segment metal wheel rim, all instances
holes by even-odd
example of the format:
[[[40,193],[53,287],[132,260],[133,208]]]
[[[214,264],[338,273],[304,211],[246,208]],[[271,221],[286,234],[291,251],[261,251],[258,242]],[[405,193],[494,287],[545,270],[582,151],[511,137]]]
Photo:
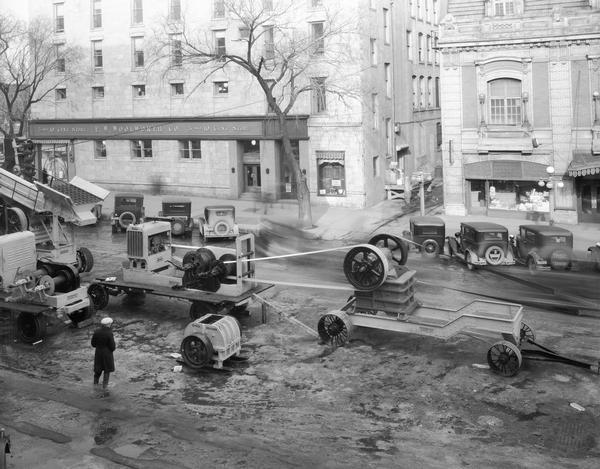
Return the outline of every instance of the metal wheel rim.
[[[495,343],[489,350],[487,356],[488,363],[493,371],[506,377],[513,376],[517,373],[521,365],[521,356],[520,352],[516,346],[506,341]]]
[[[189,336],[184,338],[181,345],[181,354],[186,364],[193,368],[199,368],[207,365],[212,357],[213,351],[209,341],[195,336]]]
[[[373,237],[369,240],[369,244],[373,245],[377,247],[382,247],[386,248],[390,250],[392,254],[392,259],[402,266],[406,263],[408,255],[408,248],[401,239],[395,236],[386,234],[381,234]],[[400,252],[400,257],[395,254],[396,250]]]
[[[336,315],[332,314],[326,314],[319,320],[318,327],[318,332],[321,339],[325,342],[329,342],[336,346],[343,346],[349,339],[349,331],[343,319]]]
[[[100,285],[91,285],[88,289],[88,295],[90,296],[91,300],[94,305],[96,309],[102,310],[108,305],[109,299],[108,291],[104,287]]]
[[[223,235],[229,232],[230,228],[228,224],[222,221],[215,224],[214,228],[214,232]]]
[[[344,272],[349,282],[356,288],[360,290],[371,290],[375,289],[384,283],[387,275],[387,263],[383,254],[381,256],[375,251],[376,247],[364,246],[358,246],[349,251],[344,260]]]
[[[439,244],[434,240],[425,240],[422,245],[423,254],[431,257],[435,256],[439,253],[440,249]]]
[[[535,334],[533,330],[530,326],[523,322],[521,323],[520,332],[520,336],[519,345],[523,342],[527,342],[528,340],[535,341]]]

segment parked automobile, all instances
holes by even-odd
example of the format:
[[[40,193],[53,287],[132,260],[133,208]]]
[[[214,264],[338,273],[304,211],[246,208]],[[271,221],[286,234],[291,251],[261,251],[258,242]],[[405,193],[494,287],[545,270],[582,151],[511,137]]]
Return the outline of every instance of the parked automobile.
[[[410,231],[405,231],[403,234],[406,239],[413,241],[412,245],[425,257],[435,257],[444,252],[445,238],[445,223],[442,218],[433,216],[414,216],[409,219]]]
[[[509,236],[507,228],[501,225],[489,222],[462,222],[460,226],[460,232],[455,233],[455,237],[447,237],[450,256],[458,259],[466,263],[470,271],[478,266],[493,265],[493,266],[506,265],[513,265],[515,262],[509,242]]]
[[[590,246],[588,249],[590,259],[594,268],[598,271],[600,271],[600,242],[597,242],[594,246]]]
[[[204,217],[199,220],[200,231],[201,235],[204,239],[215,238],[236,238],[239,234],[239,229],[238,225],[235,221],[235,207],[230,205],[220,205],[216,206],[207,206],[204,210]]]
[[[162,209],[156,217],[147,217],[146,221],[167,221],[171,223],[171,234],[175,236],[180,236],[191,237],[194,225],[194,221],[191,215],[191,199],[183,197],[167,197],[162,200]]]
[[[114,197],[114,210],[111,218],[112,232],[125,231],[130,224],[143,223],[145,214],[144,201],[144,197],[143,193],[125,192],[123,193],[116,193]]]
[[[573,255],[573,235],[569,230],[551,225],[520,225],[519,232],[516,236],[511,236],[511,242],[515,259],[519,263],[527,266],[531,272],[538,270],[566,270],[571,268]]]

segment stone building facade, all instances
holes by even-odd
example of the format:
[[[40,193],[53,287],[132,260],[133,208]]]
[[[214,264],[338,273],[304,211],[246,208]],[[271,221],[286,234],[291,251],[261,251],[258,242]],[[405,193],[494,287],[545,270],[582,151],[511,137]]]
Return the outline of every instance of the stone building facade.
[[[245,72],[230,65],[207,78],[190,69],[165,74],[147,66],[150,61],[148,45],[155,28],[175,15],[199,26],[221,46],[233,51],[240,46],[240,28],[223,7],[224,1],[151,0],[28,0],[29,11],[51,17],[55,28],[54,39],[58,55],[62,44],[80,45],[86,56],[81,81],[58,88],[52,97],[34,106],[27,134],[38,144],[40,166],[53,176],[69,178],[76,174],[111,190],[149,190],[160,187],[165,192],[228,198],[267,198],[296,200],[296,180],[283,158],[277,121],[269,113],[264,94]],[[407,174],[424,163],[435,166],[439,115],[439,104],[433,97],[438,68],[433,60],[435,19],[441,17],[439,0],[396,2],[389,0],[301,0],[294,3],[294,27],[309,31],[328,20],[328,12],[336,11],[353,31],[341,41],[353,60],[328,68],[322,65],[316,77],[346,76],[343,86],[353,86],[349,99],[339,100],[333,95],[321,99],[313,93],[299,99],[289,116],[288,123],[300,166],[306,175],[313,204],[355,207],[366,207],[385,199],[389,181],[405,183]],[[408,24],[423,37],[423,60],[415,61],[421,71],[406,73]],[[413,97],[413,75],[423,78],[417,97]]]
[[[447,16],[441,22],[439,44],[442,55],[441,77],[442,88],[443,159],[445,182],[445,205],[447,213],[459,215],[470,213],[537,219],[566,223],[582,221],[600,222],[600,108],[600,2],[593,0],[449,0]]]

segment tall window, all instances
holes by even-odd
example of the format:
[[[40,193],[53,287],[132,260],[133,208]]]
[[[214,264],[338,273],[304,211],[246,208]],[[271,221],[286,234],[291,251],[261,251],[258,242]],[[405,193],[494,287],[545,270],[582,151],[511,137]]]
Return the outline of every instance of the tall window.
[[[414,74],[412,77],[412,92],[413,100],[412,98],[413,105],[413,109],[416,109],[418,106],[418,85],[417,78]]]
[[[370,49],[371,65],[377,65],[377,41],[375,38],[371,38],[370,41]]]
[[[67,96],[67,92],[66,88],[56,88],[55,91],[55,100],[58,101],[66,100]]]
[[[435,102],[435,107],[438,108],[440,107],[440,96],[439,77],[436,77],[435,80],[435,99],[434,104]]]
[[[318,113],[325,112],[327,109],[325,77],[315,77],[311,78],[312,92],[312,113]]]
[[[131,140],[130,143],[131,153],[131,157],[141,159],[148,158],[152,158],[152,140]]]
[[[423,109],[426,105],[426,86],[425,77],[420,75],[419,80],[419,107]]]
[[[390,18],[389,9],[385,8],[383,10],[383,24],[384,40],[386,44],[390,44]]]
[[[379,156],[374,156],[372,162],[373,177],[378,177],[380,173],[379,165],[380,166],[379,160]]]
[[[135,25],[142,24],[143,22],[143,0],[132,0],[132,24]]]
[[[427,81],[427,85],[428,107],[431,108],[434,106],[434,97],[433,82],[433,78],[428,76]]]
[[[433,39],[433,49],[434,63],[436,66],[439,62],[439,57],[438,42],[438,38],[437,34],[434,34]]]
[[[218,18],[224,18],[225,16],[225,1],[223,0],[214,0],[213,7],[213,18],[217,19]]]
[[[318,196],[334,196],[341,197],[346,195],[345,176],[345,153],[342,151],[316,151],[318,178]]]
[[[497,16],[514,15],[514,0],[493,0],[493,7],[494,15]]]
[[[521,125],[521,100],[522,88],[520,80],[504,78],[488,81],[489,110],[490,114],[489,119],[490,124],[503,125]]]
[[[423,35],[422,33],[418,33],[418,56],[419,62],[423,62],[424,60],[423,40]]]
[[[427,34],[426,39],[426,60],[428,63],[432,63],[432,58],[431,54],[432,50],[431,36]]]
[[[99,159],[103,159],[107,157],[106,146],[106,141],[102,140],[94,140],[94,158]]]
[[[144,67],[144,50],[143,45],[144,37],[133,37],[132,40],[133,65],[134,68],[139,68]]]
[[[406,41],[408,60],[412,61],[414,57],[413,50],[414,49],[413,44],[413,35],[411,30],[406,30]]]
[[[102,7],[101,0],[92,0],[92,28],[101,28],[102,26]]]
[[[185,83],[181,82],[170,83],[171,89],[171,95],[173,96],[177,96],[179,97],[184,95],[184,84]]]
[[[93,61],[93,66],[94,70],[101,70],[103,66],[102,41],[98,40],[96,41],[92,41]]]
[[[266,59],[270,59],[274,58],[275,53],[274,36],[274,30],[273,26],[266,26],[264,30],[264,56]]]
[[[93,100],[100,100],[104,98],[104,86],[93,86],[92,89],[92,96]]]
[[[433,0],[433,21],[435,25],[438,25],[439,23],[439,1],[437,0]]]
[[[324,22],[315,22],[311,24],[311,36],[313,43],[313,54],[320,55],[324,54],[324,46],[325,48],[323,33],[324,35]]]
[[[56,57],[56,72],[59,73],[65,73],[66,69],[66,67],[64,55],[64,44],[57,44],[55,45]]]
[[[201,159],[201,140],[179,140],[179,150],[180,158],[192,160],[193,159]]]
[[[392,83],[391,64],[389,63],[385,63],[384,66],[384,75],[386,90],[386,97],[391,98],[392,94]]]
[[[64,32],[64,3],[55,3],[54,6],[54,32],[59,33]]]
[[[372,123],[373,129],[377,129],[379,126],[379,106],[378,97],[377,93],[372,93],[371,96],[371,103]]]
[[[181,20],[181,0],[170,0],[169,11],[169,19],[172,21],[177,21]]]
[[[391,118],[386,118],[385,129],[387,154],[392,156],[393,151],[392,126],[392,122]]]
[[[182,38],[182,34],[173,34],[170,36],[171,58],[171,62],[172,66],[180,67],[183,61]]]
[[[214,30],[215,48],[215,54],[223,60],[227,52],[226,49],[225,34],[225,30]]]

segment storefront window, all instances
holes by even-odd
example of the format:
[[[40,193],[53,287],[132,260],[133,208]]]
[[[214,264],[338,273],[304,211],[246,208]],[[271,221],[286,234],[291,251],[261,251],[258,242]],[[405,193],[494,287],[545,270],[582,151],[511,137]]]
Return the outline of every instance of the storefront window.
[[[318,185],[318,196],[346,196],[345,177],[345,157],[344,152],[336,151],[317,151]]]
[[[45,144],[41,145],[42,165],[42,170],[47,177],[52,178],[56,178],[64,180],[68,179],[68,144]]]
[[[537,181],[514,181],[494,180],[488,181],[488,193],[486,197],[485,189],[485,181],[480,180],[476,181],[471,181],[471,207],[479,206],[483,207],[487,206],[488,209],[522,211],[549,212],[549,191],[545,188],[540,187]]]

